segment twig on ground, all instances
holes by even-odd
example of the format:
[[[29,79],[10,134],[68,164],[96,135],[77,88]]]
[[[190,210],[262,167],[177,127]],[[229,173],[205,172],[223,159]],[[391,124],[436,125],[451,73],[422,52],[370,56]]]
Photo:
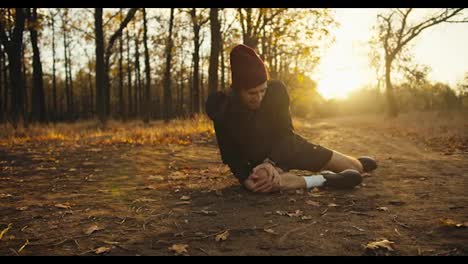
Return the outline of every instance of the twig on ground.
[[[412,228],[407,225],[398,221],[397,218],[399,216],[395,215],[393,217],[393,221],[399,225],[408,229],[410,229]]]

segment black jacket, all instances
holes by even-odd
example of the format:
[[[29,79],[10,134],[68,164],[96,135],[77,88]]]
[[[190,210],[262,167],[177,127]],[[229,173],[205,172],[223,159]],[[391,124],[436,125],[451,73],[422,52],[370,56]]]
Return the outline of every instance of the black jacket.
[[[279,81],[268,81],[266,93],[259,109],[255,111],[249,110],[240,100],[238,92],[234,90],[227,92],[218,91],[209,95],[206,102],[206,112],[213,122],[217,140],[221,156],[223,163],[228,165],[232,172],[241,182],[247,178],[254,167],[263,162],[265,158],[269,158],[274,161],[279,160],[284,148],[280,147],[287,144],[288,139],[294,138],[295,135],[290,114],[290,102],[288,93],[284,84]]]

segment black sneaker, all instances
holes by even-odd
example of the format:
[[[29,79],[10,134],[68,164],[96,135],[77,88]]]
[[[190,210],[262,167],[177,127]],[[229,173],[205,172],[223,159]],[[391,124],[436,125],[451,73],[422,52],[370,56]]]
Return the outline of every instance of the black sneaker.
[[[358,159],[363,167],[363,171],[366,172],[370,172],[374,170],[378,167],[377,162],[372,158],[367,156],[363,156],[359,158]]]
[[[339,173],[335,173],[330,171],[325,171],[321,172],[322,176],[326,179],[324,186],[329,187],[340,189],[351,189],[358,185],[362,182],[362,177],[360,173],[356,170],[351,169],[347,169]]]

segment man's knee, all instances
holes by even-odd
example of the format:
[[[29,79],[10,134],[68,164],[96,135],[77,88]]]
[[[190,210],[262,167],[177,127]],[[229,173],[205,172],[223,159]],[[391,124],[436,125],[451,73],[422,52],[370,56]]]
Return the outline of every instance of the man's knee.
[[[333,151],[333,154],[329,162],[325,167],[325,169],[331,170],[337,172],[344,171],[342,170],[348,169],[352,169],[356,170],[360,172],[363,172],[363,167],[359,160],[356,160],[358,159],[343,154],[335,151]]]

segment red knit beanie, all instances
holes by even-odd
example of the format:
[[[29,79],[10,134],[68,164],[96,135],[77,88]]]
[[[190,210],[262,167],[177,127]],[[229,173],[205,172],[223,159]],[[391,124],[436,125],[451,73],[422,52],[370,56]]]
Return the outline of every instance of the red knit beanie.
[[[254,88],[259,85],[267,81],[269,78],[266,68],[262,60],[256,52],[251,48],[245,45],[241,44],[233,48],[230,54],[230,60],[232,76],[232,88],[237,89],[249,89]]]

